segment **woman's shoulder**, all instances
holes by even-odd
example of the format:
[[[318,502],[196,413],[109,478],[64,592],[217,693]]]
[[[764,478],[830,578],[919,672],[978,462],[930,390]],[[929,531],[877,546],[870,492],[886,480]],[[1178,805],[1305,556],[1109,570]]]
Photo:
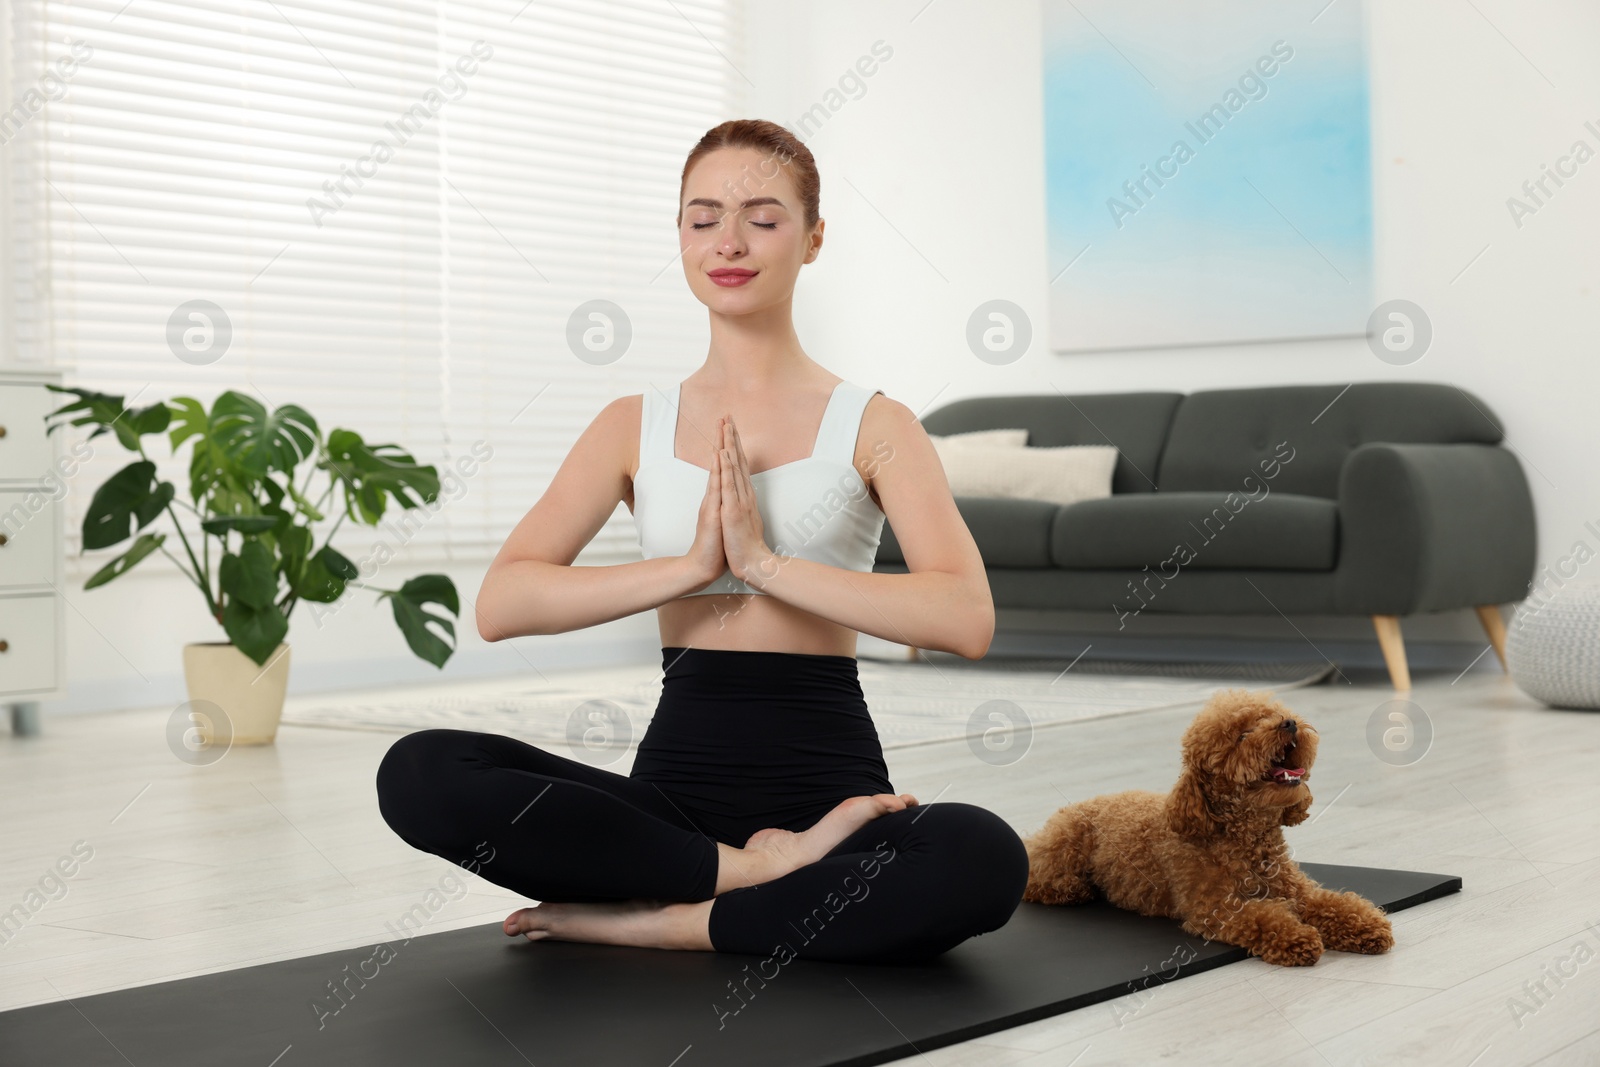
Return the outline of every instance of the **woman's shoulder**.
[[[607,402],[594,416],[579,438],[579,445],[587,444],[587,449],[599,449],[629,477],[636,470],[646,396],[643,392],[618,396]]]
[[[636,422],[640,419],[646,399],[645,393],[633,393],[618,396],[609,401],[595,416],[593,422],[609,430],[619,429],[630,422]]]
[[[901,457],[903,462],[898,465],[906,474],[914,478],[935,477],[931,472],[936,461],[931,443],[917,419],[916,413],[902,402],[871,386],[862,386],[863,391],[870,393],[861,415],[857,438],[857,466],[861,465],[861,455],[872,457],[861,470],[876,494],[883,462],[891,457]]]
[[[850,385],[868,394],[862,417],[863,427],[877,432],[882,436],[886,436],[891,432],[902,433],[911,427],[917,425],[917,415],[907,405],[888,395],[878,387],[870,385],[859,385],[852,381]]]

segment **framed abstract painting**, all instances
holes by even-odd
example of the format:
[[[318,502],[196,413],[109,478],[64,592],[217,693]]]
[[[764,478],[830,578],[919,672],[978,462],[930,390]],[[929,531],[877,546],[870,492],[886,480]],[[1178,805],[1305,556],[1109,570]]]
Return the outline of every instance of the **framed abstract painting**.
[[[1094,351],[1364,335],[1372,304],[1372,207],[1367,66],[1361,7],[1354,3],[1211,0],[1203,6],[1174,0],[1043,0],[1044,107],[1050,272],[1050,342],[1055,351]]]

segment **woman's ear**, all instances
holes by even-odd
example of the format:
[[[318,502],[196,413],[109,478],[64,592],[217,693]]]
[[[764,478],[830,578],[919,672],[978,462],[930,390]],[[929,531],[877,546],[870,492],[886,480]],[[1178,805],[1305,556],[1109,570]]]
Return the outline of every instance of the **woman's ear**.
[[[1282,824],[1286,826],[1293,826],[1305,821],[1310,807],[1314,799],[1307,787],[1301,786],[1304,793],[1303,799],[1296,803],[1283,809]]]
[[[1167,825],[1174,833],[1184,837],[1206,837],[1220,830],[1221,826],[1209,810],[1205,791],[1198,774],[1192,769],[1186,768],[1169,794],[1164,807]]]

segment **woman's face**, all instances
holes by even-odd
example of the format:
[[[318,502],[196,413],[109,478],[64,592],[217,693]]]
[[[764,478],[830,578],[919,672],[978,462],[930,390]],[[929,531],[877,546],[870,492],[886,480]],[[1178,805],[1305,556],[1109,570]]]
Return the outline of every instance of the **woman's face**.
[[[691,169],[684,184],[679,237],[685,275],[695,296],[712,310],[726,314],[744,314],[790,301],[800,266],[814,260],[822,240],[822,219],[810,233],[805,230],[803,209],[792,186],[788,170],[762,149],[725,147],[706,154]]]

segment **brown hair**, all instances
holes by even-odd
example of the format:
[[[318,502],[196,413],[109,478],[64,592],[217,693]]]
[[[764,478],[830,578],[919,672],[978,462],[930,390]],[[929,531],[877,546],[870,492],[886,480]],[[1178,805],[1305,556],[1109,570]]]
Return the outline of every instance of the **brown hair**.
[[[764,179],[776,175],[778,167],[789,165],[789,173],[804,212],[804,225],[807,230],[813,228],[819,219],[820,179],[812,153],[797,137],[784,127],[768,120],[745,119],[726,121],[708,130],[690,152],[686,160],[680,181],[680,206],[688,173],[696,162],[710,152],[720,148],[741,147],[756,148],[767,153],[760,166],[759,174]],[[681,226],[681,205],[677,222]]]

